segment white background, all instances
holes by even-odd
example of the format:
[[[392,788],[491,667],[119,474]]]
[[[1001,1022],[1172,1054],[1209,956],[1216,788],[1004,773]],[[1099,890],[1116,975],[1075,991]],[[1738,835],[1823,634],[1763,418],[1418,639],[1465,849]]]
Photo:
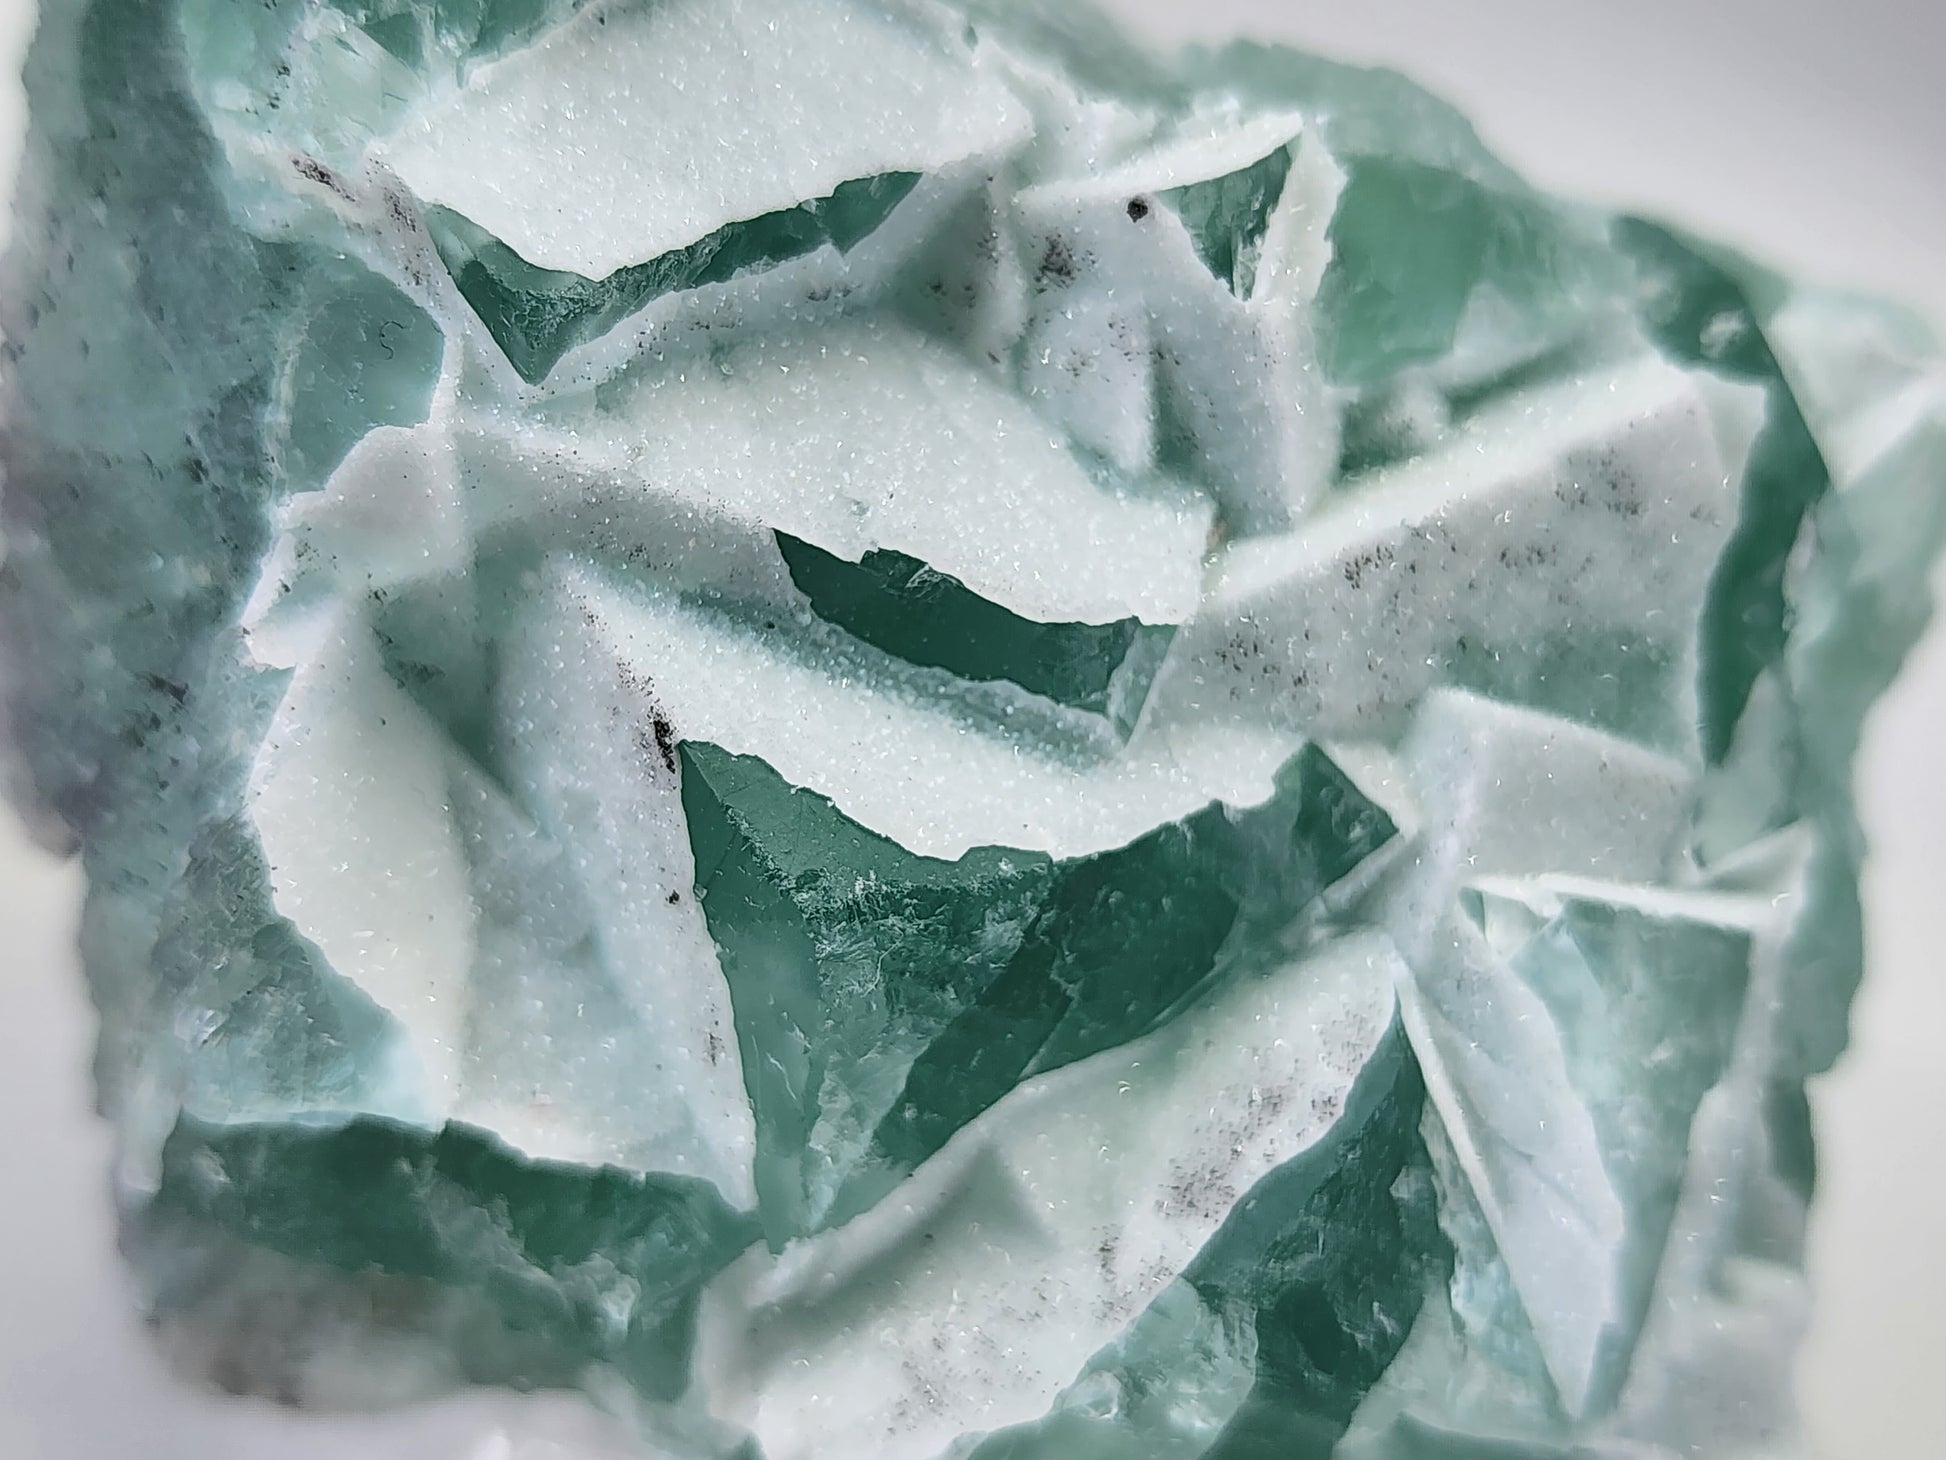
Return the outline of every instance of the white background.
[[[1255,35],[1405,68],[1469,110],[1490,143],[1548,187],[1679,218],[1813,278],[1890,290],[1946,319],[1946,4],[1931,0],[1122,0],[1114,8],[1161,41]],[[75,870],[38,853],[0,810],[0,1327],[0,1458],[19,1460],[532,1460],[591,1455],[602,1428],[569,1403],[477,1395],[402,1415],[345,1419],[289,1416],[255,1402],[210,1399],[174,1384],[139,1333],[115,1262],[104,1175],[106,1136],[87,1112],[88,1019],[70,946],[81,886]],[[1799,1378],[1811,1434],[1828,1460],[1936,1460],[1946,1449],[1936,1404],[1946,1349],[1946,1057],[1946,993],[1936,971],[1946,853],[1946,633],[1934,633],[1871,726],[1860,778],[1865,821],[1876,850],[1866,889],[1871,974],[1855,1015],[1855,1050],[1815,1091],[1823,1178],[1812,1263],[1820,1310]],[[29,0],[0,0],[0,176],[9,178],[20,125],[16,64],[31,24]]]

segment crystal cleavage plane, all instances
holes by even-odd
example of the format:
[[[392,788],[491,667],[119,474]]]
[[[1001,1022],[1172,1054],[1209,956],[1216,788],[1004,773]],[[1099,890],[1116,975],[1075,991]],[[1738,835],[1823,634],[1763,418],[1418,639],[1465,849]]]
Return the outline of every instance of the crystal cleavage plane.
[[[1892,307],[1805,289],[1672,229],[1543,197],[1486,152],[1456,113],[1397,77],[1251,44],[1157,60],[1075,5],[989,0],[48,0],[27,73],[33,112],[6,280],[5,701],[16,799],[87,864],[84,951],[125,1243],[148,1313],[221,1385],[320,1406],[389,1403],[469,1382],[587,1389],[679,1460],[1557,1460],[1774,1455],[1790,1438],[1788,1375],[1814,1166],[1805,1083],[1839,1054],[1862,953],[1851,765],[1864,716],[1922,630],[1946,519],[1946,379],[1926,329]]]

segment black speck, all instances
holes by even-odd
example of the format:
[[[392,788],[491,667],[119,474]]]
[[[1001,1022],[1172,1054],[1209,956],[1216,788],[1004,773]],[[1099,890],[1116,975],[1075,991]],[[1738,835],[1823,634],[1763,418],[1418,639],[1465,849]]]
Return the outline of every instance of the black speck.
[[[293,168],[304,178],[326,188],[347,201],[351,200],[350,192],[331,170],[310,157],[298,156],[292,159]]]
[[[1127,215],[1133,221],[1140,222],[1147,218],[1150,212],[1150,206],[1146,199],[1137,197],[1129,200],[1126,206]]]
[[[652,717],[652,728],[656,748],[666,768],[673,773],[677,768],[673,727],[661,714],[657,713]]]
[[[143,672],[141,677],[150,688],[165,694],[179,706],[185,702],[188,692],[187,686],[151,673]]]

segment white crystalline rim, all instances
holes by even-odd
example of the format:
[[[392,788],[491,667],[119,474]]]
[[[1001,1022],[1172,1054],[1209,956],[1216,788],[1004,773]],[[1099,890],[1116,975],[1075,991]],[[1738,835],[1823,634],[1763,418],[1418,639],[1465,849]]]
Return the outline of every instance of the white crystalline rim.
[[[1017,192],[1013,202],[1031,253],[1071,259],[1073,277],[1062,287],[1037,291],[1020,369],[1020,386],[1097,452],[1131,466],[1145,464],[1155,453],[1158,418],[1166,413],[1186,436],[1193,468],[1222,506],[1226,526],[1243,533],[1286,529],[1330,480],[1338,456],[1337,431],[1313,357],[1310,327],[1298,308],[1304,271],[1321,268],[1315,239],[1306,236],[1305,217],[1319,195],[1318,167],[1301,168],[1275,205],[1251,280],[1218,279],[1199,255],[1185,219],[1159,202],[1145,213],[1137,205],[1145,194],[1225,175],[1257,161],[1300,135],[1303,118],[1290,113],[1242,121],[1228,111],[1191,117],[1161,146],[1108,172],[1036,184]],[[1261,298],[1243,299],[1258,275],[1278,287]]]
[[[1439,982],[1404,973],[1399,984],[1400,1016],[1425,1080],[1428,1099],[1448,1136],[1467,1184],[1478,1204],[1526,1312],[1546,1366],[1570,1414],[1580,1414],[1593,1381],[1602,1334],[1618,1303],[1617,1251],[1626,1237],[1624,1214],[1603,1165],[1591,1117],[1572,1091],[1557,1031],[1533,992],[1496,963],[1473,973],[1490,981],[1490,994],[1474,1012],[1482,1022],[1460,1027],[1443,1016],[1421,984]],[[1523,1150],[1484,1117],[1476,1080],[1493,1080],[1501,1071],[1500,1051],[1518,1056],[1522,1075],[1549,1114],[1541,1150]]]
[[[663,0],[639,7],[595,3],[535,45],[476,70],[465,87],[379,144],[379,155],[421,199],[461,213],[536,266],[600,278],[695,242],[723,226],[829,195],[842,182],[892,171],[930,171],[975,155],[999,155],[1027,140],[1031,120],[1007,88],[939,33],[937,19],[921,5],[834,0]],[[697,76],[717,76],[708,88],[691,86]],[[726,66],[746,84],[723,83]]]
[[[1786,905],[1794,895],[1788,889],[1771,894],[1754,894],[1616,882],[1581,876],[1550,874],[1528,877],[1483,876],[1468,883],[1476,890],[1530,907],[1543,917],[1553,916],[1567,901],[1587,902],[1633,911],[1656,919],[1706,924],[1753,935],[1774,927],[1792,914]]]
[[[1052,428],[1027,404],[945,346],[891,320],[846,320],[816,334],[755,342],[722,360],[672,362],[644,376],[604,411],[547,428],[479,420],[468,427],[517,459],[562,458],[580,476],[592,470],[731,520],[782,530],[853,562],[876,547],[901,552],[959,580],[978,595],[1034,621],[1104,623],[1131,616],[1155,624],[1181,623],[1196,610],[1214,507],[1198,493],[1159,482],[1120,492],[1096,483]],[[547,505],[512,502],[500,508],[515,517]]]
[[[356,610],[339,609],[309,617],[299,631],[309,642],[252,764],[246,810],[263,846],[275,909],[320,949],[334,972],[352,982],[399,1024],[416,1059],[417,1089],[376,1092],[386,1113],[435,1125],[450,1113],[460,1081],[474,940],[474,916],[464,857],[445,805],[446,748],[443,736],[386,673],[367,625]]]
[[[1022,189],[1014,199],[1023,212],[1032,215],[1076,201],[1121,200],[1216,179],[1251,166],[1298,139],[1305,130],[1305,119],[1299,112],[1281,112],[1244,118],[1224,113],[1200,113],[1185,120],[1174,132],[1151,149],[1106,171],[1050,180]]]
[[[678,734],[762,758],[787,781],[827,796],[849,817],[921,855],[954,859],[975,846],[1010,846],[1068,857],[1113,848],[1220,799],[1235,805],[1259,804],[1272,793],[1274,773],[1303,742],[1290,735],[1250,726],[1215,723],[1138,736],[1116,758],[1076,765],[961,720],[943,705],[917,702],[887,685],[836,677],[746,630],[696,613],[653,591],[622,593],[585,567],[557,566],[558,601],[549,611],[578,618],[587,610],[618,658],[635,666]]]
[[[1540,999],[1460,913],[1453,899],[1459,890],[1516,888],[1542,919],[1559,906],[1529,878],[1495,874],[1532,872],[1534,863],[1652,876],[1664,870],[1685,822],[1694,778],[1691,767],[1576,722],[1443,687],[1424,697],[1400,753],[1399,769],[1426,819],[1419,853],[1391,895],[1388,922],[1414,971],[1400,988],[1402,1018],[1462,1174],[1494,1238],[1564,1407],[1577,1417],[1589,1402],[1600,1364],[1603,1336],[1620,1307],[1621,1261],[1630,1234],[1590,1113],[1573,1089],[1559,1032]]]
[[[1444,686],[1424,695],[1399,754],[1429,823],[1426,835],[1463,847],[1466,881],[1475,885],[1481,875],[1552,872],[1601,872],[1611,877],[1653,877],[1665,871],[1688,821],[1698,775],[1690,765],[1576,721]]]
[[[749,331],[783,322],[798,323],[820,312],[838,313],[840,305],[879,297],[898,282],[901,269],[937,236],[960,204],[986,181],[994,160],[983,156],[952,162],[924,174],[879,225],[845,251],[828,241],[797,257],[759,265],[723,281],[654,296],[598,337],[567,349],[539,382],[528,382],[517,373],[481,325],[473,334],[483,370],[509,398],[527,403],[583,395],[675,341],[734,328]],[[462,318],[471,308],[461,303]]]
[[[1240,541],[1222,550],[1212,568],[1210,590],[1151,694],[1153,715],[1205,717],[1212,703],[1290,723],[1325,739],[1379,736],[1441,677],[1440,665],[1471,646],[1495,653],[1548,637],[1564,622],[1577,632],[1643,635],[1662,651],[1691,652],[1709,566],[1734,523],[1741,461],[1726,461],[1711,401],[1716,391],[1753,392],[1648,357],[1597,369],[1560,384],[1516,395],[1487,407],[1438,451],[1347,485],[1340,498],[1280,536]]]
[[[1546,475],[1566,451],[1615,439],[1637,422],[1704,401],[1705,378],[1651,354],[1625,366],[1562,382],[1493,406],[1444,447],[1373,475],[1341,504],[1306,518],[1299,532],[1237,544],[1224,555],[1211,594],[1211,606],[1251,598],[1274,589],[1285,580],[1309,574],[1389,526],[1441,514],[1450,503],[1466,503],[1482,483]],[[1700,463],[1711,487],[1725,486],[1721,462]],[[1668,482],[1664,488],[1694,495],[1695,484]]]
[[[252,764],[244,808],[268,863],[273,907],[322,952],[331,969],[371,999],[403,1038],[359,1109],[431,1129],[449,1118],[481,1123],[518,1150],[537,1157],[595,1158],[709,1180],[734,1204],[751,1205],[751,1118],[733,1045],[705,1055],[705,1028],[730,1025],[728,996],[696,907],[649,899],[642,909],[656,929],[639,960],[615,974],[616,992],[648,1021],[670,1032],[643,1084],[667,1097],[668,1106],[625,1141],[585,1120],[566,1090],[550,1121],[527,1109],[498,1120],[495,1105],[474,1100],[467,1083],[477,920],[469,864],[449,800],[457,753],[441,730],[383,668],[369,622],[358,605],[328,601],[254,627],[250,644],[261,660],[296,670]],[[680,809],[669,828],[681,840]]]

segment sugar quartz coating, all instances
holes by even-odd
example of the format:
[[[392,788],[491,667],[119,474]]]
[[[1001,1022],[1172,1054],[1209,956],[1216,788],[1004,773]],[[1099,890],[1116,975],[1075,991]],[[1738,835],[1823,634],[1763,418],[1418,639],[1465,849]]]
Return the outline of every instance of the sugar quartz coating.
[[[89,872],[81,947],[101,1027],[96,1073],[139,1301],[221,1385],[320,1406],[396,1403],[467,1383],[584,1389],[677,1460],[1574,1460],[1784,1453],[1813,1157],[1805,1082],[1838,1056],[1862,961],[1851,765],[1864,716],[1922,629],[1946,521],[1946,377],[1928,331],[1891,306],[1802,288],[1676,229],[1541,196],[1483,149],[1461,117],[1399,77],[1251,44],[1157,59],[1076,5],[992,0],[48,0],[27,73],[33,115],[5,284],[4,700],[15,797]]]

